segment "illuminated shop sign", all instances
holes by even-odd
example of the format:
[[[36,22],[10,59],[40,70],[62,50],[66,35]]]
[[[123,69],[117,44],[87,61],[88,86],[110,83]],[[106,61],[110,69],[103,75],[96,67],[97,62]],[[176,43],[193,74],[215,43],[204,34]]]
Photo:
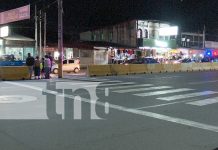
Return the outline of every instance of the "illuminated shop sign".
[[[5,27],[1,27],[0,30],[0,37],[7,37],[9,34],[9,27],[7,26],[3,26]]]
[[[159,36],[172,36],[170,35],[174,36],[172,35],[178,35],[178,27],[176,26],[172,26],[174,27],[168,27],[160,28],[159,31]]]
[[[30,5],[28,5],[18,8],[7,11],[0,13],[0,24],[4,24],[17,21],[28,19],[30,19]]]

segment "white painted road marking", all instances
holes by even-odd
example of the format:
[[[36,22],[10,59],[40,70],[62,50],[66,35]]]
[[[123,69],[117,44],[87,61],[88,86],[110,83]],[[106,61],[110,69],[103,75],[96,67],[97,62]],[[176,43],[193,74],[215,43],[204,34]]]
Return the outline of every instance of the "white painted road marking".
[[[166,121],[171,122],[178,124],[184,125],[197,128],[206,130],[218,133],[218,126],[215,126],[201,123],[184,119],[173,117],[168,116],[151,112],[139,110],[134,109],[130,109],[122,106],[110,104],[109,106],[112,110],[113,109],[121,111],[130,113],[139,115],[148,117],[157,119]],[[35,90],[43,91],[43,89],[39,89],[38,87],[31,86],[27,86],[24,84],[12,82],[4,82],[6,83],[22,87],[24,87]],[[81,101],[84,102],[89,103],[93,103],[93,101],[88,99],[82,98]],[[98,105],[104,107],[105,107],[105,103],[97,101],[97,103],[95,100],[97,106]],[[75,97],[71,95],[66,95],[64,96],[70,98],[74,99]]]
[[[112,92],[121,93],[126,93],[131,92],[144,91],[153,90],[166,89],[173,88],[170,86],[158,86],[156,87],[152,87],[144,88],[140,88],[136,89],[138,88],[133,89],[129,89],[121,90],[114,91]]]
[[[145,87],[154,86],[151,84],[141,84],[139,85],[125,85],[121,86],[107,87],[111,90],[119,89],[130,88],[141,87]],[[104,88],[99,88],[102,89],[104,90]],[[97,88],[98,90],[98,87]]]
[[[172,93],[181,92],[193,90],[195,89],[183,88],[182,88],[180,89],[167,90],[161,91],[149,92],[145,93],[133,94],[134,95],[142,97],[150,96],[159,95],[167,94]]]
[[[213,83],[218,82],[218,80],[210,80],[212,81],[207,81],[195,82],[191,82],[188,84],[195,85],[208,83]]]
[[[124,85],[135,84],[135,82],[129,82],[121,83],[117,83],[105,84],[103,81],[102,83],[104,84],[99,84],[99,86],[98,87],[103,86],[109,86],[120,85]],[[86,85],[88,86],[83,86],[86,87],[96,87],[95,85]]]
[[[195,97],[199,96],[203,96],[213,94],[218,93],[218,92],[212,91],[202,91],[204,92],[200,92],[185,94],[172,96],[166,97],[164,97],[156,98],[160,100],[170,101],[182,99]]]
[[[36,97],[23,95],[3,95],[1,96],[0,97],[0,103],[6,103],[4,104],[8,103],[6,104],[17,103],[22,103],[36,101],[37,99]]]
[[[218,97],[213,97],[215,98],[210,98],[202,100],[191,102],[187,103],[187,104],[199,106],[203,106],[212,104],[217,103],[218,103]]]
[[[179,101],[167,103],[155,105],[147,106],[136,108],[134,108],[139,110],[142,109],[153,108],[165,106],[177,104],[188,102],[192,102],[194,100],[186,100],[182,101]]]

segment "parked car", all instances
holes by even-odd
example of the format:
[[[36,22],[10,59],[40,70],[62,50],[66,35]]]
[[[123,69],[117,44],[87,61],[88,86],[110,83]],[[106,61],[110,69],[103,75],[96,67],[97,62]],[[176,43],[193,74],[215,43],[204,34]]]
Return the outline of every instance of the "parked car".
[[[210,62],[212,60],[208,57],[203,57],[205,58],[202,58],[201,62]]]
[[[186,59],[182,59],[181,62],[182,63],[194,63],[195,61],[190,58],[184,58]]]
[[[78,61],[71,59],[67,59],[63,61],[63,71],[66,72],[71,72],[78,73],[80,70],[80,65],[79,61]],[[57,74],[58,72],[58,65],[57,63],[53,63],[52,68],[53,69],[51,69],[54,74]]]

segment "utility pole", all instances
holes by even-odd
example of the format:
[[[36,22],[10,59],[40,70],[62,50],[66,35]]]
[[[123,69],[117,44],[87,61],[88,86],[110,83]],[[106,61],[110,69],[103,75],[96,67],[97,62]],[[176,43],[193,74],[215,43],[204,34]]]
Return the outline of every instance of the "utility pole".
[[[39,30],[40,34],[39,37],[40,35],[39,39],[40,37],[39,45],[40,47],[39,48],[40,50],[39,57],[42,58],[42,12],[40,9],[40,23],[39,24],[40,28],[40,32]]]
[[[59,58],[58,69],[59,67],[58,72],[58,78],[63,78],[63,2],[62,0],[58,0],[58,44]]]
[[[35,52],[39,53],[38,52],[38,22],[37,11],[37,7],[35,4]]]
[[[45,48],[46,50],[47,37],[46,38],[47,32],[47,28],[46,30],[47,26],[47,19],[46,12],[44,12],[44,44],[43,55],[44,57]]]

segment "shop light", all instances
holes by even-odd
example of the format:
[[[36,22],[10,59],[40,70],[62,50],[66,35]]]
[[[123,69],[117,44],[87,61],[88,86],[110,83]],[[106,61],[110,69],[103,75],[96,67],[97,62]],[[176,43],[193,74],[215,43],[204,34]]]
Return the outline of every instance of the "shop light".
[[[155,45],[159,47],[168,47],[168,43],[166,42],[155,40]]]
[[[173,26],[171,27],[160,28],[159,30],[159,36],[165,36],[178,35],[178,26]]]
[[[151,49],[151,47],[139,47],[139,49]]]
[[[59,57],[60,53],[57,51],[54,52],[54,57],[57,58]]]
[[[7,26],[3,26],[5,27],[1,27],[0,30],[0,37],[7,37],[9,34],[9,27]]]

